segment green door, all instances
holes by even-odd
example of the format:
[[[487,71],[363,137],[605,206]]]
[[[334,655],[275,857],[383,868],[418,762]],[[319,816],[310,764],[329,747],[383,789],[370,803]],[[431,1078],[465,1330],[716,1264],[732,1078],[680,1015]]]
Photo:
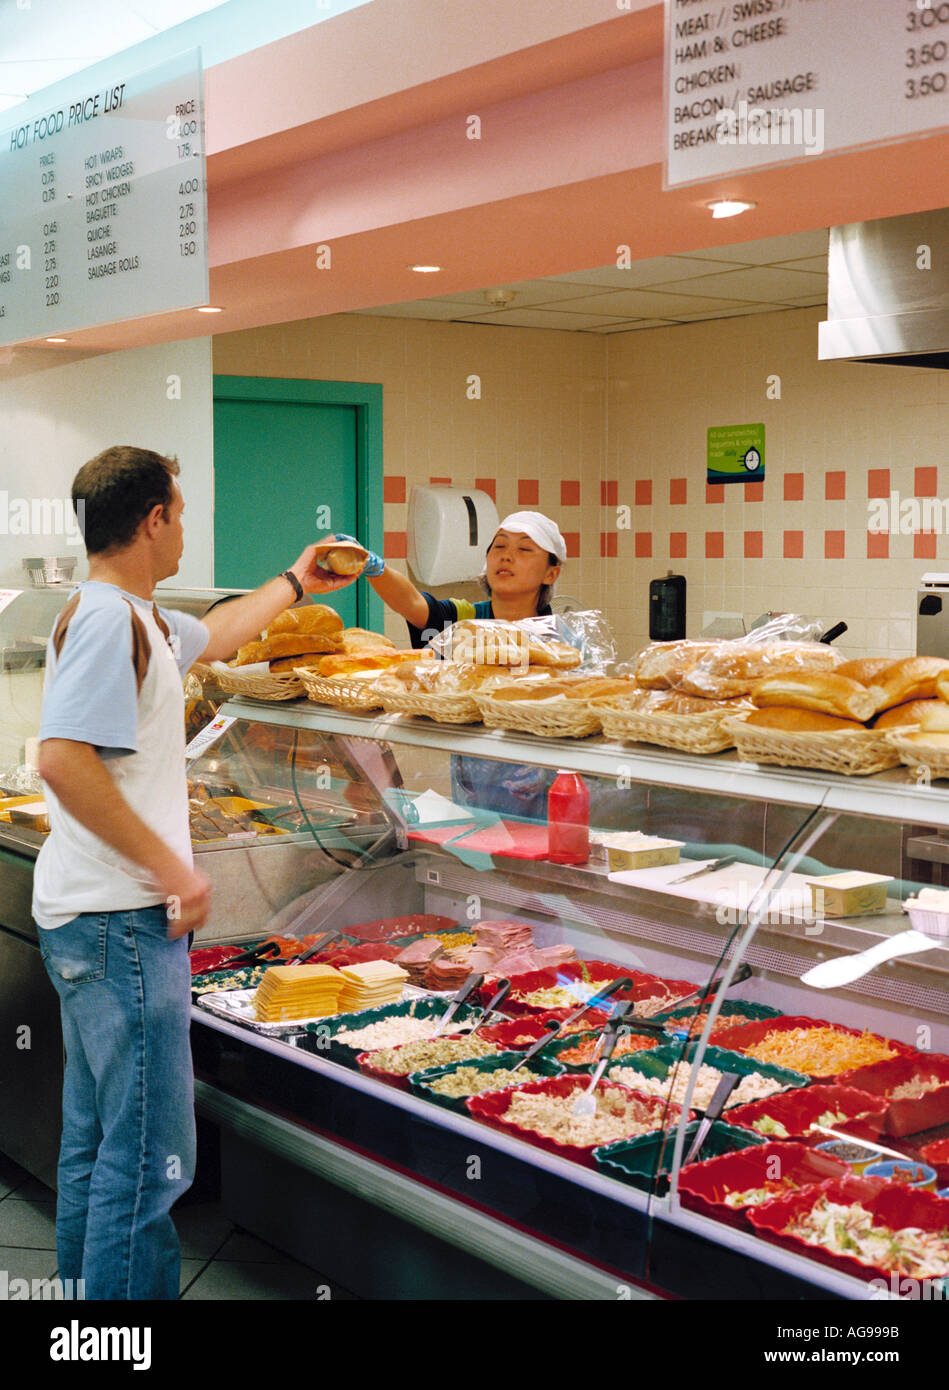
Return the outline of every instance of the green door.
[[[378,550],[382,523],[381,495],[374,507],[373,498],[381,492],[381,450],[376,470],[366,440],[365,401],[346,402],[345,384],[216,377],[214,411],[214,583],[221,588],[254,588],[293,562],[304,548],[329,530],[356,535]],[[368,586],[358,582],[336,594],[318,599],[336,608],[347,625],[379,626],[379,617],[372,610],[378,603]],[[380,389],[355,383],[354,395]]]

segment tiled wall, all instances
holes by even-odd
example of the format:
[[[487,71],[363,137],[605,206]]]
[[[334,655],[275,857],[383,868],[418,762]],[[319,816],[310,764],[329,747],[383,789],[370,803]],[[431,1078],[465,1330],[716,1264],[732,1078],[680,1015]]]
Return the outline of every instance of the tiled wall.
[[[386,557],[405,567],[408,494],[413,484],[435,482],[481,487],[495,495],[500,515],[528,506],[553,514],[567,538],[569,557],[558,588],[606,611],[624,656],[648,641],[648,582],[672,568],[688,580],[688,634],[698,635],[706,613],[741,613],[747,621],[767,610],[795,611],[850,625],[840,645],[854,655],[905,655],[914,650],[915,591],[922,572],[949,567],[949,547],[943,534],[871,534],[868,529],[870,499],[898,495],[949,497],[949,375],[936,371],[817,361],[817,308],[607,336],[344,315],[216,337],[213,368],[217,373],[374,381],[384,385]],[[766,426],[766,475],[763,483],[705,486],[706,428],[759,421]],[[480,377],[481,399],[468,400],[468,378]],[[386,631],[401,644],[405,626],[390,618]],[[477,598],[476,588],[454,585],[441,592]]]

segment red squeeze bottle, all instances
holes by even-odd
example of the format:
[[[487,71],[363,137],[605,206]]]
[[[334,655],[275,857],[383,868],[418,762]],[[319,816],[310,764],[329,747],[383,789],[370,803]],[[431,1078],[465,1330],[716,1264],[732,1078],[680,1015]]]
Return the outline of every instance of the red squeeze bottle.
[[[560,769],[548,793],[548,859],[552,862],[566,864],[585,864],[589,857],[589,792],[580,775]]]

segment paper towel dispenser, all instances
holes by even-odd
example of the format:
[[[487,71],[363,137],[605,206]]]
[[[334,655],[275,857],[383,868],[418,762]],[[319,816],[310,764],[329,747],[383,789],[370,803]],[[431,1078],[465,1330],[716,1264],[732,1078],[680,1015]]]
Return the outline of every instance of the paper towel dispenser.
[[[415,486],[410,493],[408,520],[408,558],[415,576],[423,583],[435,586],[477,579],[483,568],[486,551],[500,524],[494,500],[484,491],[443,486]]]

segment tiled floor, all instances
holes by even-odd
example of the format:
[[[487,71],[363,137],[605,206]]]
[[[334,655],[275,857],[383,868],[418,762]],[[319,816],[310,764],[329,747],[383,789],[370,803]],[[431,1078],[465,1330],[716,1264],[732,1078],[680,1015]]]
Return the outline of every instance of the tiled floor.
[[[234,1226],[214,1202],[197,1202],[177,1208],[174,1215],[182,1247],[181,1299],[208,1300],[354,1299],[354,1295],[320,1274]],[[5,1271],[8,1281],[17,1278],[51,1278],[58,1272],[55,1245],[55,1193],[0,1153],[0,1277]]]

